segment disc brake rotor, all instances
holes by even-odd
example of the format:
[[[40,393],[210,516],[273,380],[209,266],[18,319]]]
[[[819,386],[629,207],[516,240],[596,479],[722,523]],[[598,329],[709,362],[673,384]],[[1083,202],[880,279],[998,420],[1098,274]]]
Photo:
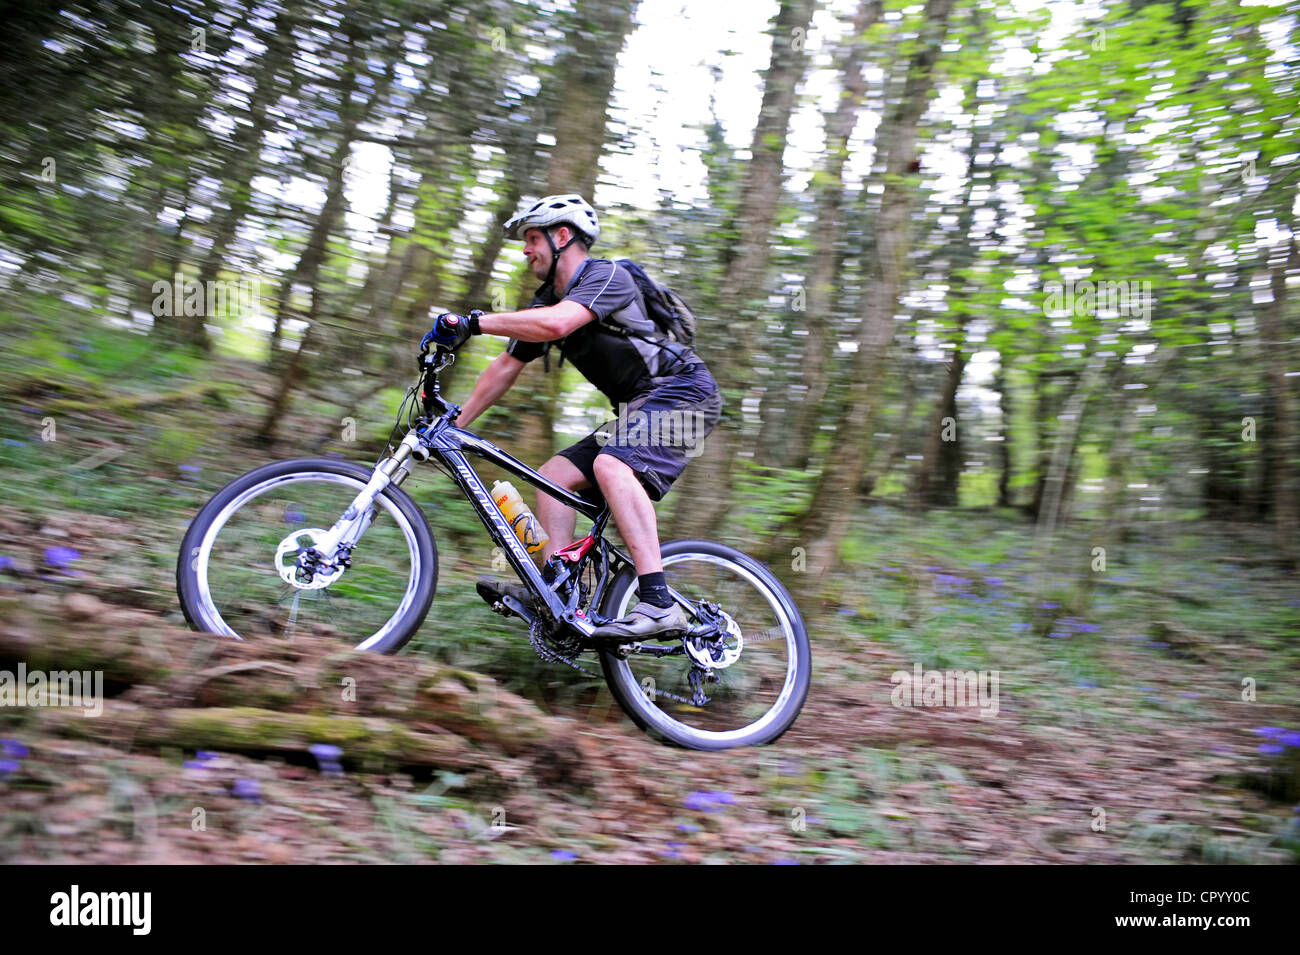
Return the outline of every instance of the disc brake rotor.
[[[721,633],[720,638],[709,639],[702,637],[684,640],[684,646],[687,654],[698,666],[708,669],[725,669],[736,662],[742,654],[744,642],[740,627],[731,615],[719,609],[713,611],[719,619]]]
[[[308,528],[294,531],[280,542],[276,550],[275,565],[279,576],[288,584],[302,590],[318,590],[329,586],[341,577],[346,568],[342,565],[329,565],[310,557],[309,551],[315,547],[317,540],[325,537],[328,532],[317,528]]]

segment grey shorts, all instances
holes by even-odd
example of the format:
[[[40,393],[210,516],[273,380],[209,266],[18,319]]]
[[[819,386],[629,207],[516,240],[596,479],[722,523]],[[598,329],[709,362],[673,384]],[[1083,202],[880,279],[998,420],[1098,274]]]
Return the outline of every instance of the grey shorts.
[[[597,494],[594,462],[599,453],[610,454],[632,467],[653,502],[661,500],[689,462],[702,453],[705,439],[720,419],[722,398],[715,381],[704,365],[696,365],[686,373],[652,380],[652,388],[619,410],[619,416],[558,454],[570,460],[594,486],[581,494],[592,499]]]

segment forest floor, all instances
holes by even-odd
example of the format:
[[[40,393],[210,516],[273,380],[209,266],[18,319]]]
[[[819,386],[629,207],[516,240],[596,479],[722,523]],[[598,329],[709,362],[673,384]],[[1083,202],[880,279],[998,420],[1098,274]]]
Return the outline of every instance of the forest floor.
[[[429,660],[483,673],[563,724],[591,771],[580,785],[560,782],[484,794],[457,772],[374,772],[345,762],[343,775],[325,775],[310,757],[210,752],[69,737],[22,707],[0,707],[0,863],[470,862],[1043,863],[1291,863],[1300,857],[1300,806],[1296,805],[1300,588],[1274,565],[1261,529],[1145,520],[1107,547],[1109,565],[1083,611],[1062,615],[1094,557],[1087,527],[1060,538],[1046,554],[1018,515],[987,512],[908,513],[878,502],[856,515],[844,556],[848,566],[803,607],[813,645],[813,687],[797,723],[773,746],[711,754],[668,748],[641,734],[597,683],[534,658],[520,622],[493,616],[472,589],[492,558],[486,535],[445,479],[433,472],[408,483],[435,528],[441,563],[438,596],[424,626],[396,660]],[[234,440],[256,421],[268,380],[234,367],[222,374],[235,385],[209,397],[161,407],[47,412],[58,390],[28,391],[3,421],[5,505],[0,508],[0,596],[55,612],[87,642],[111,639],[122,612],[152,620],[163,643],[184,627],[172,581],[177,550],[187,522],[213,491],[258,463],[322,451],[291,441],[264,452]],[[893,674],[921,667],[998,673],[997,714],[981,715],[979,707],[895,706]],[[315,408],[286,421],[284,433],[318,434],[335,419]],[[519,777],[520,756],[501,753],[501,775]],[[86,614],[88,594],[115,613]],[[367,455],[334,443],[350,459]]]

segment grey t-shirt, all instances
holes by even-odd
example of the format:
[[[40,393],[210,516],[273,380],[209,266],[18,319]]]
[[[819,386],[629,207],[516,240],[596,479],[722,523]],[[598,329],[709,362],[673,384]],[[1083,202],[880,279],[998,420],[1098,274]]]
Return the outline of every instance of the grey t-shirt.
[[[689,346],[670,341],[665,346],[636,337],[625,337],[600,326],[619,325],[655,339],[662,339],[662,334],[646,314],[642,298],[633,278],[627,271],[608,260],[587,258],[562,294],[556,297],[548,287],[539,290],[529,307],[549,306],[564,300],[576,301],[592,311],[597,318],[557,341],[563,355],[617,408],[620,403],[629,402],[653,388],[652,379],[677,375],[702,362]],[[511,339],[507,347],[508,353],[525,363],[534,360],[545,352],[548,343]]]

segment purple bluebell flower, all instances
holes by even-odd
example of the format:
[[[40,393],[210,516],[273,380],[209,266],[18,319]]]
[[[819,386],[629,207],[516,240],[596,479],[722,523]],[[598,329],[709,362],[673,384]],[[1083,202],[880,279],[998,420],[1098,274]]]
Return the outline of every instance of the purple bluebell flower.
[[[1099,684],[1097,682],[1090,680],[1079,680],[1077,684],[1080,688],[1098,688]]]
[[[798,861],[786,858],[782,858],[773,861],[772,865],[799,865]]]
[[[694,810],[713,811],[712,802],[705,793],[695,792],[688,794],[684,801],[684,807]]]
[[[195,755],[196,760],[207,761],[219,758],[219,753],[211,751],[197,751]]]
[[[576,854],[569,850],[555,849],[550,853],[550,857],[558,861],[573,861],[578,858]]]
[[[6,555],[0,555],[0,571],[12,569],[15,565],[13,558]]]
[[[16,740],[5,739],[0,741],[0,749],[6,757],[25,758],[29,752],[28,747],[21,742]]]
[[[314,744],[309,747],[309,751],[318,761],[323,775],[338,776],[343,775],[342,768],[338,761],[342,754],[341,748],[331,744]]]
[[[305,515],[301,512],[286,509],[284,513],[284,522],[288,524],[302,523],[305,522]]]
[[[188,760],[183,763],[183,768],[187,769],[204,770],[209,768],[204,761],[196,760]]]
[[[1300,747],[1300,732],[1291,731],[1281,735],[1278,739],[1286,746],[1296,747]]]
[[[251,779],[241,778],[234,781],[232,788],[232,794],[241,799],[256,802],[260,802],[260,787],[257,781]]]
[[[1262,744],[1258,747],[1260,752],[1267,755],[1276,755],[1281,754],[1284,750],[1283,746],[1275,744]]]
[[[692,824],[682,823],[678,827],[681,831],[689,833],[700,831],[700,827]]]
[[[5,438],[3,443],[8,446],[17,447],[22,447],[28,445],[27,441],[9,438]]]
[[[56,568],[65,568],[73,561],[81,557],[80,552],[72,548],[58,546],[45,548],[44,555],[47,563]]]
[[[17,772],[20,768],[20,764],[18,760],[8,759],[0,759],[0,776],[9,775]]]
[[[719,805],[735,805],[735,798],[729,792],[692,792],[685,798],[684,805],[689,809],[700,810],[708,812],[720,811]]]
[[[1274,727],[1259,727],[1252,731],[1256,734],[1274,738],[1278,737],[1287,732],[1286,729]]]

